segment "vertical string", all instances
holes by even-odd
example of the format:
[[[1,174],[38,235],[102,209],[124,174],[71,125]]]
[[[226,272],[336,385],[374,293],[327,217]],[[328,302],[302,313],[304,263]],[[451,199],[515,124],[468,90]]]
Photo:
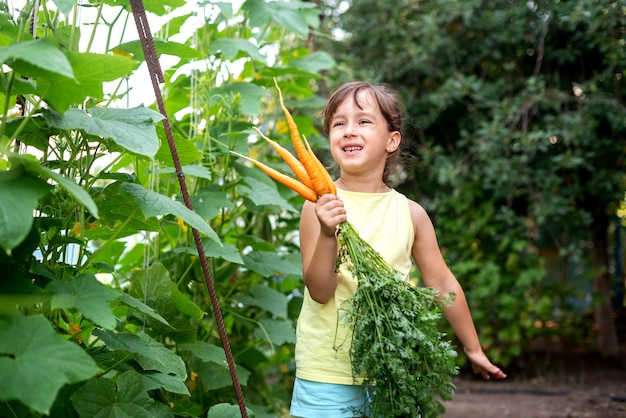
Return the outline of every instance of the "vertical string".
[[[188,209],[193,210],[187,186],[173,137],[167,114],[158,83],[163,83],[164,79],[149,26],[142,0],[130,0],[131,6],[139,35],[160,113],[164,116],[163,123],[169,146],[185,205]],[[241,414],[243,418],[248,418],[244,400],[233,357],[218,301],[213,279],[208,263],[201,238],[198,230],[192,227],[192,232],[197,249],[201,265],[221,339]]]

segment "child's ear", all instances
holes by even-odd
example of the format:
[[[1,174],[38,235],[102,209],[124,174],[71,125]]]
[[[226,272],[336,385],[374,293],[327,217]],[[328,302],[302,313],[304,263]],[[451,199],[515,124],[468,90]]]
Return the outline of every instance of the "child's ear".
[[[388,153],[392,153],[397,150],[400,144],[401,140],[401,133],[398,131],[394,131],[390,133],[390,134],[387,145],[386,150]]]

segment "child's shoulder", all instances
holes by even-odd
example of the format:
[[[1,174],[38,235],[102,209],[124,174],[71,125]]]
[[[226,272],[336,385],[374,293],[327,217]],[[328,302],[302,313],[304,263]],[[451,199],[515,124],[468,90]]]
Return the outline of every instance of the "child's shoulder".
[[[430,218],[423,206],[416,201],[409,198],[405,196],[408,204],[412,220],[415,225],[417,225],[423,222],[430,222]]]

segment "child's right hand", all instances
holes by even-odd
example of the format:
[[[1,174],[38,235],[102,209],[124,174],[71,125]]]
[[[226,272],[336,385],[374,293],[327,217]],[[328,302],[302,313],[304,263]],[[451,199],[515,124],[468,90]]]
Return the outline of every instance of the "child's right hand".
[[[325,194],[318,199],[316,203],[315,210],[316,215],[320,223],[321,233],[329,237],[331,236],[335,236],[338,225],[347,220],[346,211],[343,203],[337,195],[333,194]]]

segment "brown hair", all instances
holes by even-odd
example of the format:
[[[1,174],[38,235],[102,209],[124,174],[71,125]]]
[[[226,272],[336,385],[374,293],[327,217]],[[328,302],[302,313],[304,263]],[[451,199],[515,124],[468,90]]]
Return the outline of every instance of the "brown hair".
[[[374,85],[370,83],[362,81],[353,81],[342,85],[333,91],[322,112],[323,123],[325,134],[328,135],[330,131],[331,120],[339,105],[348,98],[351,97],[358,108],[362,108],[358,96],[361,91],[366,91],[371,93],[375,100],[384,118],[387,121],[389,132],[398,131],[403,136],[403,130],[404,114],[405,110],[402,102],[395,91],[385,85]],[[386,161],[382,179],[386,184],[390,174],[399,162],[400,158],[400,145],[396,150],[389,154]]]

